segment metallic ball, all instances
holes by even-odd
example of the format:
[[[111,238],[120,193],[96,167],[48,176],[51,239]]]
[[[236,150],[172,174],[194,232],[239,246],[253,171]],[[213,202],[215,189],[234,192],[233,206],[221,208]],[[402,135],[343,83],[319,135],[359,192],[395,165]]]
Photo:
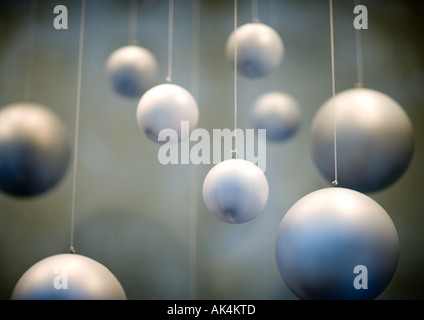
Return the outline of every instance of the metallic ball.
[[[330,187],[313,192],[303,197],[291,207],[282,220],[278,230],[275,251],[277,265],[281,277],[289,289],[301,299],[374,299],[379,296],[391,281],[397,267],[399,251],[399,243],[396,229],[391,219],[384,209],[376,202],[367,196],[351,189]],[[356,268],[361,268],[363,272],[358,272]]]
[[[158,69],[158,64],[154,55],[148,50],[142,47],[134,45],[128,45],[115,50],[109,57],[106,63],[106,72],[110,82],[114,90],[121,95],[130,98],[138,98],[154,85],[157,79]]]
[[[274,29],[264,24],[255,22],[245,24],[237,28],[236,36],[237,38],[237,71],[244,76],[250,78],[259,78],[267,76],[279,66],[283,58],[284,52],[284,47],[282,39]],[[226,59],[234,66],[234,50],[235,52],[234,40],[235,32],[233,31],[228,38],[226,45]]]
[[[158,143],[163,143],[166,141],[159,141],[158,137],[161,130],[166,129],[174,129],[178,136],[178,142],[188,137],[187,136],[197,125],[199,117],[199,112],[197,104],[194,98],[187,90],[180,86],[173,84],[161,84],[150,89],[142,96],[138,104],[136,115],[139,128],[145,132],[150,139]],[[189,133],[181,132],[181,121],[189,121]]]
[[[264,208],[268,200],[269,192],[268,182],[264,174],[260,168],[251,162],[243,159],[230,159],[219,163],[212,168],[207,175],[204,181],[203,188],[203,197],[205,205],[210,212],[219,219],[227,223],[238,224],[252,220],[260,214]]]
[[[121,285],[114,275],[103,265],[90,258],[73,253],[67,254],[60,254],[48,257],[36,263],[25,272],[16,284],[11,297],[12,300],[126,300],[126,295]]]
[[[0,109],[0,190],[9,195],[20,197],[26,197],[39,195],[51,189],[58,184],[65,174],[69,165],[71,152],[66,128],[57,115],[45,107],[34,103],[16,103]]]
[[[386,94],[371,89],[357,88],[344,91],[337,94],[335,100],[336,106],[337,150],[338,179],[340,186],[357,190],[365,193],[379,191],[392,184],[400,178],[406,170],[412,158],[414,147],[414,137],[413,128],[408,116],[401,106]],[[311,124],[311,142],[313,159],[320,172],[331,182],[334,178],[334,148],[333,137],[334,105],[331,97],[318,111]]]
[[[299,127],[301,114],[298,102],[291,95],[280,92],[269,92],[261,96],[255,101],[252,113],[252,121],[255,129],[266,129],[266,138],[270,141],[277,142],[286,140],[294,135]]]

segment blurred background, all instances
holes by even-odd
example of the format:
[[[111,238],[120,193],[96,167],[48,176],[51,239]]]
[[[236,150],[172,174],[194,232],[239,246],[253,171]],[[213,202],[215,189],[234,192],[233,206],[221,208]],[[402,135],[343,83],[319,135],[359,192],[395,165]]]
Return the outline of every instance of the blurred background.
[[[160,165],[157,156],[159,147],[138,128],[135,115],[138,100],[124,98],[113,91],[105,75],[105,62],[113,51],[129,43],[130,1],[106,0],[87,0],[84,41],[74,244],[77,253],[90,257],[108,267],[121,283],[129,299],[297,299],[282,281],[278,273],[274,255],[274,246],[278,227],[287,210],[304,195],[330,185],[317,170],[312,160],[309,142],[309,126],[316,111],[331,95],[331,75],[329,5],[327,0],[258,0],[258,19],[278,31],[284,43],[285,52],[281,67],[269,77],[254,80],[238,77],[238,126],[244,129],[251,128],[250,115],[254,100],[267,91],[278,90],[294,95],[301,107],[302,121],[297,135],[282,143],[268,143],[266,173],[271,193],[266,208],[258,218],[242,225],[229,225],[215,218],[204,206],[201,190],[204,178],[213,165]],[[393,279],[378,299],[424,299],[424,169],[423,131],[424,113],[424,28],[423,24],[424,2],[392,0],[387,1],[361,1],[368,9],[368,30],[362,30],[364,86],[386,93],[398,102],[409,115],[415,130],[415,152],[408,170],[394,185],[369,195],[387,210],[397,229],[400,243],[399,265]],[[31,101],[45,105],[58,114],[67,127],[72,145],[75,127],[80,11],[81,1],[38,0],[34,29],[34,46],[29,52],[31,1],[1,0],[0,8],[0,108],[23,100],[29,55],[33,60]],[[225,43],[233,28],[233,0],[176,0],[174,8],[173,82],[195,93],[200,112],[199,127],[207,130],[233,128],[234,77],[232,69],[225,57]],[[72,164],[65,176],[53,189],[37,197],[19,198],[0,193],[0,299],[9,299],[16,282],[31,265],[51,255],[69,252],[72,194]],[[168,0],[139,0],[138,5],[137,44],[150,50],[160,63],[158,83],[165,83],[168,65]],[[356,55],[353,1],[334,1],[336,92],[353,87],[356,82]],[[53,8],[60,4],[68,8],[68,30],[55,30]],[[238,0],[238,25],[252,21],[252,1]],[[194,10],[196,2],[200,9]]]

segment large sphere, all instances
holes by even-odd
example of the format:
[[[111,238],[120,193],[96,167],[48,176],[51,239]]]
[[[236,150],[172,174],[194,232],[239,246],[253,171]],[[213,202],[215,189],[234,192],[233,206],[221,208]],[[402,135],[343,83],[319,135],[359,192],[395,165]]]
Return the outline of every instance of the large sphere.
[[[114,51],[109,57],[106,63],[106,70],[108,78],[114,90],[121,95],[130,98],[138,98],[156,83],[158,71],[158,64],[156,59],[150,51],[142,47],[132,45],[128,45]]]
[[[66,128],[57,115],[45,107],[34,103],[16,103],[0,109],[0,190],[10,195],[23,197],[39,195],[54,187],[62,179],[69,165],[71,152]]]
[[[159,143],[165,143],[158,140],[159,132],[164,129],[172,129],[177,133],[179,141],[185,139],[192,130],[197,126],[199,115],[197,103],[191,94],[187,90],[180,86],[173,84],[162,84],[152,88],[145,93],[139,101],[136,114],[138,125],[146,134],[152,140]],[[189,132],[181,132],[182,121],[189,121]]]
[[[227,223],[238,224],[246,222],[251,220],[258,216],[264,208],[268,200],[269,192],[268,182],[262,170],[250,161],[239,159],[231,159],[219,163],[212,168],[207,175],[204,181],[203,188],[203,197],[205,205],[210,212],[219,219]]]
[[[276,69],[280,64],[283,58],[284,52],[284,47],[282,39],[274,29],[262,23],[247,23],[237,28],[237,71],[244,76],[250,78],[260,78],[266,76]],[[234,66],[234,50],[235,52],[234,40],[235,32],[233,31],[228,38],[226,45],[226,58]]]
[[[282,220],[278,230],[275,251],[278,270],[283,280],[290,290],[301,299],[373,299],[380,295],[390,282],[395,272],[398,260],[399,246],[397,232],[391,219],[384,209],[377,203],[366,195],[350,189],[332,187],[312,192],[295,203],[286,214]]]
[[[398,180],[407,168],[413,155],[414,143],[413,127],[406,113],[398,103],[385,94],[371,89],[355,88],[338,93],[335,98],[336,108],[337,150],[338,180],[340,186],[367,193],[381,190]],[[332,97],[317,112],[311,124],[311,141],[313,160],[322,174],[330,181],[334,180],[334,152],[333,133],[334,109]]]
[[[296,132],[299,126],[301,116],[299,104],[291,95],[280,92],[270,92],[262,95],[255,101],[252,112],[252,121],[255,129],[266,129],[266,136],[267,140],[275,142],[283,141],[293,136]]]
[[[11,297],[12,300],[126,300],[126,295],[121,285],[114,275],[104,266],[94,260],[84,256],[72,253],[51,256],[36,263],[25,272],[16,284]]]

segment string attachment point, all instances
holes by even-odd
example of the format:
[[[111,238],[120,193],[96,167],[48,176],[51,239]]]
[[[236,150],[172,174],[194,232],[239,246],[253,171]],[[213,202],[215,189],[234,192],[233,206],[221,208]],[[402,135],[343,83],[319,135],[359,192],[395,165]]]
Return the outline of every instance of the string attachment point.
[[[332,184],[334,187],[338,187],[338,185],[339,185],[337,180],[334,180],[332,183]]]
[[[75,250],[73,246],[70,246],[70,252],[71,254],[75,253]]]

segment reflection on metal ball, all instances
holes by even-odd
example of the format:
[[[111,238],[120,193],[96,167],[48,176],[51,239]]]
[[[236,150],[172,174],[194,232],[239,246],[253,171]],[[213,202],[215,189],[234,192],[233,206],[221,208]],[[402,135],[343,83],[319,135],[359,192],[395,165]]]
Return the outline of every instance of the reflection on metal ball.
[[[127,300],[126,295],[121,285],[114,275],[104,266],[93,259],[73,253],[67,254],[60,254],[48,257],[36,263],[25,272],[16,284],[11,297],[12,300]]]
[[[301,299],[374,299],[379,296],[391,281],[397,267],[399,250],[399,243],[396,229],[390,217],[382,207],[372,199],[361,193],[351,189],[330,187],[313,192],[305,196],[294,204],[285,215],[279,227],[276,242],[275,252],[278,269],[282,279],[290,290]]]
[[[35,196],[45,192],[56,186],[63,177],[70,162],[70,147],[66,127],[59,118],[51,111],[45,107],[34,103],[16,103],[0,109],[0,190],[10,195],[24,197]]]
[[[371,89],[356,88],[337,93],[335,101],[336,105],[337,151],[338,178],[340,186],[367,193],[381,190],[397,181],[403,174],[407,168],[412,158],[414,147],[414,137],[413,128],[407,114],[398,103],[385,94]],[[313,159],[320,172],[331,182],[334,178],[334,149],[333,136],[334,107],[332,98],[323,104],[314,117],[311,126],[311,142]]]

